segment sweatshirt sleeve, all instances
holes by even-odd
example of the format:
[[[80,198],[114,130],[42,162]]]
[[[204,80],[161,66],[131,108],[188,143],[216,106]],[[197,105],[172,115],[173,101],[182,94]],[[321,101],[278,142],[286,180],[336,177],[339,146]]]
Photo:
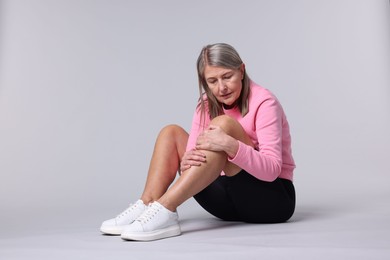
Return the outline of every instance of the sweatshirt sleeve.
[[[206,122],[201,122],[203,121],[203,117],[201,117],[200,107],[197,107],[194,113],[192,121],[191,129],[189,135],[188,141],[187,142],[186,151],[188,151],[194,149],[196,145],[196,142],[197,138],[203,129],[204,128],[203,125],[207,125],[209,122],[209,120],[206,116],[205,121]]]
[[[258,108],[255,118],[256,135],[259,143],[256,149],[239,141],[239,148],[234,158],[229,158],[230,161],[254,176],[259,179],[265,181],[272,182],[281,174],[282,166],[282,154],[283,110],[276,98],[270,97],[261,102]]]

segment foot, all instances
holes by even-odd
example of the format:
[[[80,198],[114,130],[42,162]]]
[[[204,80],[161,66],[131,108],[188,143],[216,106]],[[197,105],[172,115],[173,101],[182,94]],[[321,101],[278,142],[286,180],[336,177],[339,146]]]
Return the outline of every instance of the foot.
[[[130,225],[125,228],[122,233],[121,236],[122,239],[127,240],[148,241],[166,238],[180,235],[181,231],[178,220],[178,216],[177,212],[170,211],[155,200],[148,208],[145,212]]]
[[[116,217],[112,219],[107,220],[103,222],[100,228],[100,231],[105,234],[114,235],[121,235],[121,234],[125,227],[129,225],[134,222],[134,220],[138,218],[147,208],[147,207],[143,202],[142,200],[138,200],[135,204],[132,204],[125,210]]]

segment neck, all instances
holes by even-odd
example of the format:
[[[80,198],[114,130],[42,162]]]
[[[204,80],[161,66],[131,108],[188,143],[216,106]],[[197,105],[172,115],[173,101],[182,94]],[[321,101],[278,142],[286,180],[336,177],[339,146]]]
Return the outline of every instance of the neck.
[[[235,108],[237,104],[237,102],[232,103],[234,104],[229,105],[223,104],[223,108],[226,110],[229,110]]]

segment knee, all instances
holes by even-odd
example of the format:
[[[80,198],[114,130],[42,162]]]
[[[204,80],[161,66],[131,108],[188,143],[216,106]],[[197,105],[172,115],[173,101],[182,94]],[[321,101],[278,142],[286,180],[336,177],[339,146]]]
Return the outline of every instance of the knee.
[[[188,135],[186,131],[181,127],[179,125],[171,124],[164,127],[160,130],[159,136],[163,136],[165,137],[177,139],[186,138]]]
[[[174,144],[179,154],[180,158],[182,157],[185,151],[187,142],[188,142],[188,133],[181,127],[177,125],[172,124],[166,126],[162,128],[158,136],[157,141],[158,142],[164,142],[164,145]]]
[[[212,126],[213,125],[220,126],[223,130],[229,133],[232,130],[238,125],[239,125],[239,122],[235,119],[227,115],[221,115],[216,117],[211,121]]]
[[[161,134],[168,135],[175,135],[180,132],[184,130],[179,126],[174,124],[169,124],[171,125],[164,126],[160,131],[160,136]]]

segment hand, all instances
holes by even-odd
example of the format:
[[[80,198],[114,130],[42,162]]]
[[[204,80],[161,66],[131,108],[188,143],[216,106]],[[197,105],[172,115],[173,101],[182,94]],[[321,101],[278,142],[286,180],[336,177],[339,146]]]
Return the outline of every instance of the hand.
[[[196,150],[206,150],[218,152],[224,151],[230,158],[234,158],[238,150],[239,144],[237,140],[226,133],[222,128],[218,126],[211,125],[199,135],[196,144]]]
[[[229,138],[232,138],[226,134],[222,128],[218,126],[211,125],[197,137],[196,148],[198,150],[206,150],[218,152],[221,151],[225,151],[225,148]]]
[[[206,162],[206,155],[200,151],[198,151],[195,149],[185,152],[184,154],[181,161],[180,166],[180,171],[182,172],[188,169],[193,166],[200,166],[202,162]]]

